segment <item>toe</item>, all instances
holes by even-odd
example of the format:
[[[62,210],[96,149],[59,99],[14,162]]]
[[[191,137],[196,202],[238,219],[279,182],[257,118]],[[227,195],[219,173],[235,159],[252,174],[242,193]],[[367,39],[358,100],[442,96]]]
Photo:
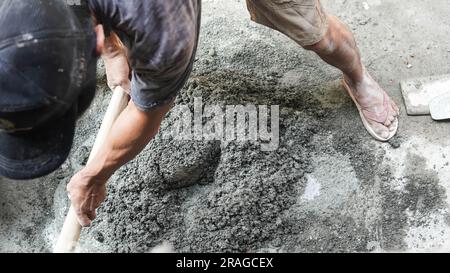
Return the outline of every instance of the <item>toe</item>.
[[[385,129],[382,130],[379,135],[384,139],[388,139],[390,135],[390,131],[385,128]]]
[[[383,126],[382,124],[378,123],[372,123],[371,125],[377,135],[384,139],[386,139],[390,136],[390,132],[391,132],[387,126]]]
[[[387,119],[385,123],[383,124],[387,127],[390,127],[395,120],[396,118],[395,113],[390,113],[390,114]]]
[[[392,107],[395,113],[395,116],[398,116],[400,113],[400,111],[398,107],[394,101],[391,102],[392,106]]]
[[[395,119],[389,127],[390,132],[394,132],[398,127],[398,119]]]

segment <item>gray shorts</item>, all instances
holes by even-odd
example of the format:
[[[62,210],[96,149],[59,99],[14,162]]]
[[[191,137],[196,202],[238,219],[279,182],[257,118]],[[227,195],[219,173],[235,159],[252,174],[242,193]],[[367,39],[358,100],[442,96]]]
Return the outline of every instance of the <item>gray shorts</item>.
[[[288,36],[302,46],[309,46],[317,43],[322,40],[328,29],[328,23],[326,14],[323,9],[320,0],[247,0],[247,6],[253,21],[279,31]]]

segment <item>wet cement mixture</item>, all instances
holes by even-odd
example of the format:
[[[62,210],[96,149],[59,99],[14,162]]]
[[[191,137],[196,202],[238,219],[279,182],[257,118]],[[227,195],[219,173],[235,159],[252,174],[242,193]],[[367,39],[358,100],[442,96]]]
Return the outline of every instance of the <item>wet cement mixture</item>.
[[[169,241],[177,252],[383,252],[450,251],[450,172],[448,146],[450,124],[433,122],[429,117],[407,117],[403,108],[399,136],[389,143],[379,143],[371,139],[361,124],[357,110],[341,88],[339,71],[324,64],[313,54],[303,50],[281,34],[250,22],[244,1],[204,0],[201,42],[193,74],[177,100],[177,104],[164,122],[161,135],[180,120],[179,110],[182,105],[193,107],[195,97],[202,97],[204,105],[280,105],[280,145],[276,151],[262,152],[259,144],[250,142],[186,141],[157,137],[140,156],[117,172],[110,182],[108,199],[98,212],[99,218],[91,228],[83,230],[79,252],[148,252],[163,241]],[[450,2],[443,0],[425,1],[406,1],[370,0],[363,2],[325,0],[324,5],[327,10],[340,16],[354,31],[367,67],[398,103],[402,104],[398,82],[406,78],[450,73],[450,48],[447,43],[450,32],[450,21],[445,11],[450,9]],[[76,138],[70,158],[57,172],[44,178],[28,182],[0,181],[0,252],[50,252],[69,206],[64,188],[73,174],[85,164],[110,97],[105,87],[105,74],[100,71],[99,93],[92,107],[79,122]]]

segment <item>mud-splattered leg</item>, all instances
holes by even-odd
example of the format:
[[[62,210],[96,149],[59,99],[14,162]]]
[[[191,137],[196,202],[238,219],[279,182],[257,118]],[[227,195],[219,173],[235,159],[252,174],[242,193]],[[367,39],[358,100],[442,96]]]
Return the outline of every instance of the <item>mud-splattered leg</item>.
[[[399,116],[399,110],[395,102],[389,99],[388,109],[387,110],[384,103],[386,93],[369,74],[361,62],[360,53],[350,29],[334,16],[328,15],[329,28],[324,38],[319,42],[310,46],[305,46],[305,49],[313,51],[319,55],[323,60],[341,70],[344,74],[345,81],[353,90],[356,99],[362,107],[373,114],[368,118],[371,126],[377,134],[384,138],[388,137],[391,131],[395,129],[393,122]]]

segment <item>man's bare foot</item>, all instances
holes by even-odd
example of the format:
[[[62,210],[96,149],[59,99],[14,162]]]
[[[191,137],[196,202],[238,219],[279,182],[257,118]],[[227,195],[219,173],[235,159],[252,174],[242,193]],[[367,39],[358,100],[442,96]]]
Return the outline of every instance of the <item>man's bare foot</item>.
[[[359,82],[355,82],[345,75],[344,78],[345,84],[350,88],[348,88],[359,105],[360,109],[369,125],[377,136],[384,140],[388,140],[393,134],[398,127],[398,123],[399,109],[396,104],[370,75],[364,68],[364,78]]]

